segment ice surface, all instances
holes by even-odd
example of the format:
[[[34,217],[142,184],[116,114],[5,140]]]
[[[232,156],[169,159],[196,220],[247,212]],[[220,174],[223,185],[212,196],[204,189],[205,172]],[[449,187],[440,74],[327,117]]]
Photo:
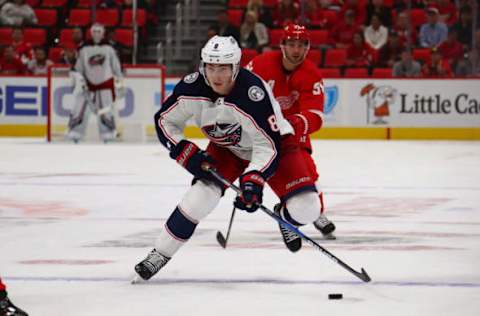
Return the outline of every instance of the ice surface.
[[[306,245],[298,254],[291,254],[284,248],[276,223],[259,211],[253,214],[237,213],[229,244],[225,251],[216,243],[215,234],[219,230],[225,233],[232,206],[233,193],[228,192],[216,210],[198,226],[196,234],[149,284],[130,285],[134,265],[148,253],[159,230],[189,185],[190,176],[172,161],[160,144],[136,145],[93,145],[47,144],[40,140],[1,139],[0,147],[0,273],[6,282],[13,302],[33,315],[287,315],[437,315],[480,315],[480,142],[334,141],[315,141],[315,155],[324,188],[328,215],[337,225],[337,241],[324,241],[311,225],[301,229],[355,269],[365,268],[374,281],[364,284],[318,251]],[[276,200],[268,189],[264,204],[272,208]],[[343,293],[345,299],[328,301],[328,293]]]

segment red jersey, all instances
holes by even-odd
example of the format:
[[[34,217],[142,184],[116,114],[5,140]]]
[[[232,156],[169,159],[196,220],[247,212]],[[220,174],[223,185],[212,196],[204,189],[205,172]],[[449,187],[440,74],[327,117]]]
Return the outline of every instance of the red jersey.
[[[271,51],[262,54],[254,58],[246,67],[267,82],[272,89],[275,97],[279,103],[285,118],[289,119],[289,116],[298,116],[305,122],[305,134],[307,134],[305,141],[305,147],[311,152],[310,138],[308,135],[320,129],[323,122],[324,96],[324,87],[321,73],[314,63],[307,59],[292,72],[286,71],[283,66],[282,61],[283,56],[281,51]]]

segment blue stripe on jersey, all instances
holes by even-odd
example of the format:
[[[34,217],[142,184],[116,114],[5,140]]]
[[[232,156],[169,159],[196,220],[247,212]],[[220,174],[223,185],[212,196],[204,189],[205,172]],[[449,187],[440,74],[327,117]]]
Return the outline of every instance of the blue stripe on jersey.
[[[166,226],[169,232],[176,238],[184,241],[189,239],[193,234],[197,224],[193,222],[189,219],[180,211],[179,207],[177,207],[167,220]]]

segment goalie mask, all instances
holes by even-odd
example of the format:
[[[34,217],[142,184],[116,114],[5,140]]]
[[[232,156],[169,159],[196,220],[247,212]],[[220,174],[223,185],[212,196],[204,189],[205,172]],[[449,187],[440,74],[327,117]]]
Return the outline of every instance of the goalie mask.
[[[104,26],[98,23],[96,23],[91,26],[90,31],[92,38],[92,39],[95,44],[99,44],[104,38],[105,33],[105,29]]]
[[[238,74],[240,68],[241,50],[238,45],[235,39],[230,36],[226,37],[222,36],[214,36],[204,46],[201,51],[201,60],[199,70],[204,77],[207,84],[210,85],[206,76],[205,71],[205,64],[228,64],[232,65],[232,81],[234,81]]]

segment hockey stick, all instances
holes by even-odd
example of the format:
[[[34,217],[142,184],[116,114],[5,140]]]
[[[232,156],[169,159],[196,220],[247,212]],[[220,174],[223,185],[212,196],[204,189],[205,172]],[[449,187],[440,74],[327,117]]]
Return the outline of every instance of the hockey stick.
[[[372,279],[362,267],[360,272],[356,271],[347,264],[335,256],[326,249],[304,234],[298,229],[294,226],[281,218],[274,213],[266,207],[260,203],[259,207],[261,210],[283,226],[289,229],[315,248],[320,251],[333,261],[338,264],[364,282],[368,282]],[[237,194],[241,194],[242,190],[238,187],[225,179],[218,173],[214,169],[208,168],[206,169],[219,181],[228,187],[232,188]]]
[[[226,237],[219,231],[217,231],[216,239],[221,246],[222,248],[226,248],[227,243],[228,241],[232,226],[236,210],[236,207],[234,206],[232,211],[229,223],[229,225],[227,230]]]

